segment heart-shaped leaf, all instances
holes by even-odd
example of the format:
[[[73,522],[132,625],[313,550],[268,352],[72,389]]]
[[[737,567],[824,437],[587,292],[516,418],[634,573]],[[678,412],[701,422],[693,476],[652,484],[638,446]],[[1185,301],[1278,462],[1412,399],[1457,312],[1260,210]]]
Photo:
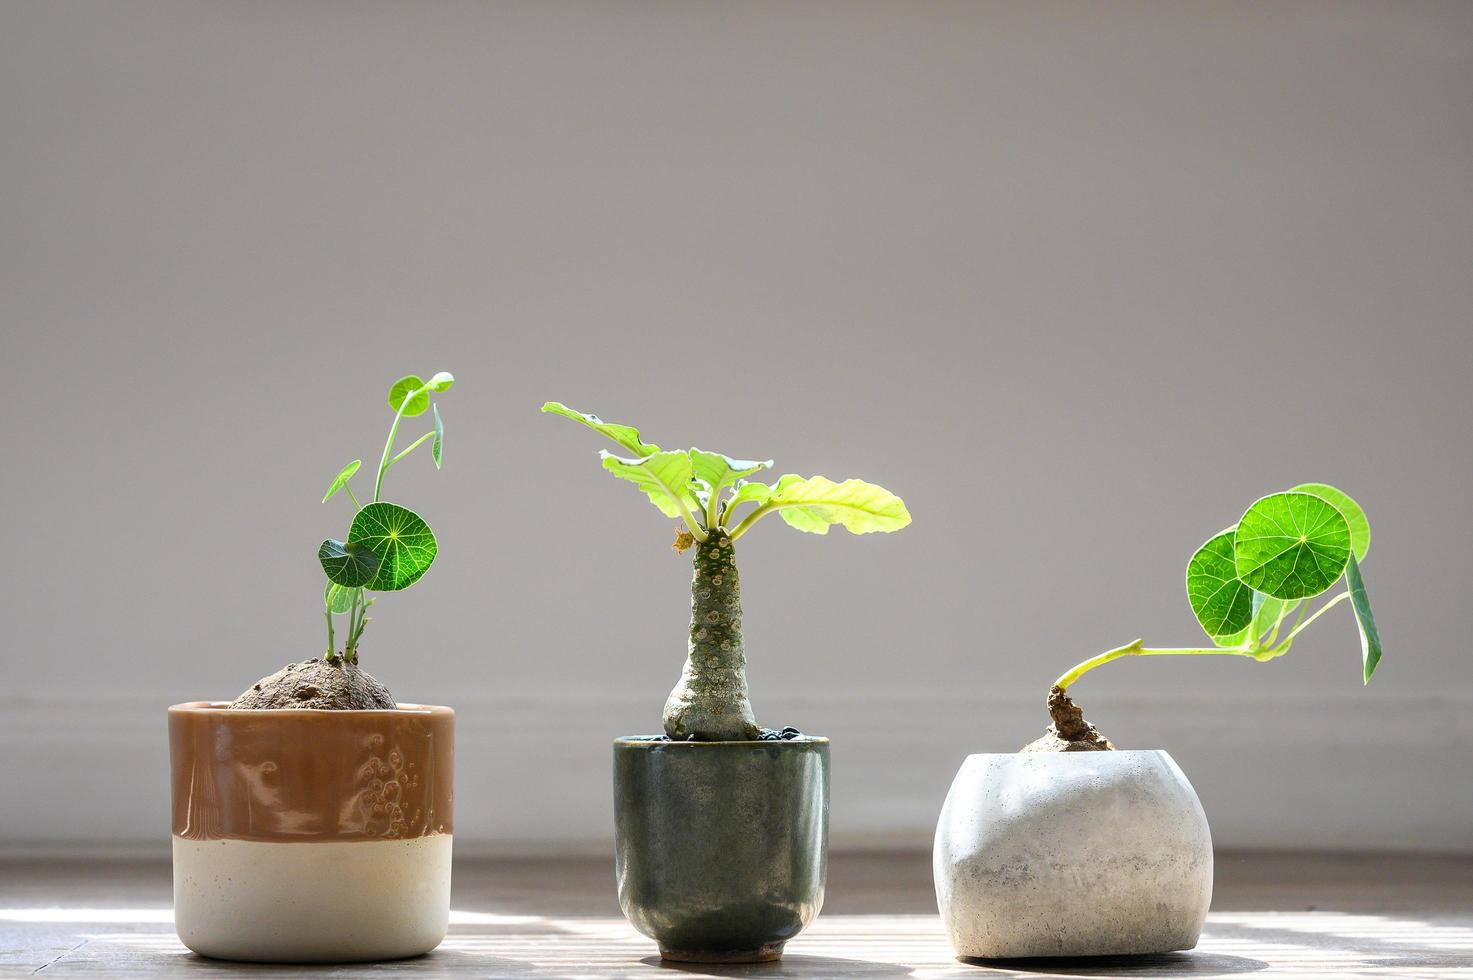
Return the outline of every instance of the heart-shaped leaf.
[[[1351,534],[1347,520],[1331,502],[1312,494],[1292,491],[1269,495],[1254,503],[1239,522],[1235,537],[1235,566],[1238,577],[1251,588],[1279,599],[1297,599],[1317,596],[1331,587],[1345,571],[1350,554]]]
[[[381,501],[368,504],[357,513],[350,528],[348,543],[371,551],[379,557],[377,569],[371,580],[362,584],[374,591],[398,591],[409,587],[423,575],[436,556],[437,544],[431,529],[416,513],[398,505]]]
[[[432,405],[432,410],[434,421],[434,434],[431,446],[432,457],[437,469],[441,468],[442,459],[444,430],[442,421],[436,405]]]
[[[318,557],[323,569],[329,580],[335,584],[349,588],[356,588],[368,585],[375,577],[381,565],[380,559],[371,548],[359,542],[351,541],[351,534],[349,543],[329,538],[320,545]]]
[[[1382,650],[1378,630],[1374,621],[1358,562],[1353,555],[1347,565],[1346,576],[1349,594],[1359,629],[1363,654],[1363,682],[1368,683],[1381,658]]]
[[[1364,561],[1368,550],[1370,538],[1369,524],[1364,511],[1356,501],[1337,488],[1322,483],[1307,483],[1291,488],[1295,492],[1306,492],[1325,499],[1337,508],[1346,520],[1350,530],[1353,554],[1358,561]]]
[[[339,472],[330,485],[322,499],[323,504],[327,502],[345,487],[352,476],[357,472],[361,465],[361,460],[354,459]]]
[[[424,381],[415,375],[408,375],[399,379],[391,386],[388,396],[389,406],[397,412],[402,411],[404,417],[418,416],[429,408],[429,393],[423,390],[426,386]]]
[[[1241,640],[1237,635],[1247,630],[1253,618],[1253,590],[1236,576],[1234,541],[1235,528],[1230,528],[1211,538],[1201,546],[1189,561],[1186,572],[1186,589],[1190,605],[1201,626],[1208,635],[1223,645],[1237,645]]]

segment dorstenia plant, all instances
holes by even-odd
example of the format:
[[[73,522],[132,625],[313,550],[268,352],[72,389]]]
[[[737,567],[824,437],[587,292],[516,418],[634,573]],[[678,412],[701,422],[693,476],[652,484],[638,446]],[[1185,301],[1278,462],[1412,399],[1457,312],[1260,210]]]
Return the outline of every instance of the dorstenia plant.
[[[681,677],[668,698],[663,715],[665,733],[670,739],[707,741],[755,739],[760,734],[748,699],[739,579],[733,545],[763,517],[775,513],[797,530],[823,535],[835,524],[857,534],[896,531],[911,522],[903,500],[881,487],[854,479],[837,482],[818,476],[784,475],[771,484],[747,478],[772,466],[772,461],[740,460],[698,449],[665,450],[642,440],[635,427],[613,424],[549,401],[541,410],[570,418],[608,437],[624,451],[620,454],[601,452],[604,469],[635,484],[665,516],[681,520],[675,547],[682,552],[694,545],[691,618],[687,659]]]
[[[1064,693],[1088,671],[1123,657],[1173,655],[1233,655],[1267,662],[1288,653],[1296,637],[1333,606],[1349,600],[1359,629],[1362,655],[1362,680],[1368,683],[1382,656],[1381,643],[1366,593],[1360,565],[1369,549],[1369,525],[1361,507],[1342,491],[1323,483],[1309,483],[1261,498],[1249,507],[1237,523],[1212,536],[1191,556],[1186,569],[1186,593],[1193,612],[1213,645],[1205,647],[1147,647],[1140,639],[1082,662],[1056,680],[1048,701],[1054,728],[1029,748],[1110,748]],[[1346,588],[1307,616],[1311,600],[1328,592],[1342,579]]]

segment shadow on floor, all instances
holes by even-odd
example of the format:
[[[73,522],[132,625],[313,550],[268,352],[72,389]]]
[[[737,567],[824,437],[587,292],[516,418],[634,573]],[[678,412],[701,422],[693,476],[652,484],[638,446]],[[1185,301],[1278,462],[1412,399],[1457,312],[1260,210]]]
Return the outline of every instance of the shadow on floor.
[[[1266,970],[1270,964],[1260,960],[1232,955],[1194,952],[1181,952],[1149,955],[993,960],[961,958],[961,963],[1014,976],[1029,975],[1075,977],[1154,977],[1220,976]]]
[[[833,977],[856,978],[908,978],[913,972],[910,968],[894,963],[789,953],[774,962],[736,965],[704,964],[667,961],[658,956],[641,958],[641,963],[679,974],[712,977],[758,978],[762,980],[782,980],[786,978],[829,978]]]

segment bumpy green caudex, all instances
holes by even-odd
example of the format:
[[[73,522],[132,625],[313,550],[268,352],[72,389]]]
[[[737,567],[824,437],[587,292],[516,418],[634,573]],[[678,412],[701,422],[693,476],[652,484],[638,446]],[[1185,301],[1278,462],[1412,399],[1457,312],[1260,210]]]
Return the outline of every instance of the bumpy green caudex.
[[[643,441],[635,427],[613,424],[549,401],[541,410],[568,417],[605,435],[631,454],[627,457],[601,452],[604,469],[636,484],[665,515],[682,521],[675,540],[678,552],[695,545],[688,654],[681,677],[668,698],[663,715],[665,733],[670,739],[708,741],[754,739],[759,733],[748,698],[740,586],[733,545],[762,517],[775,512],[797,530],[824,535],[836,523],[854,533],[899,530],[911,521],[903,501],[882,487],[852,479],[837,483],[822,477],[783,476],[770,485],[745,478],[772,465],[772,461],[739,460],[698,449],[668,451]],[[737,508],[751,504],[745,516],[737,519]]]
[[[1368,682],[1381,658],[1381,644],[1359,567],[1369,548],[1369,526],[1362,508],[1344,492],[1324,484],[1303,484],[1288,491],[1267,495],[1250,506],[1237,523],[1207,540],[1192,556],[1186,570],[1186,591],[1194,614],[1214,645],[1207,647],[1166,648],[1145,646],[1140,639],[1077,664],[1054,683],[1051,711],[1066,690],[1088,671],[1118,659],[1136,656],[1225,654],[1268,661],[1288,653],[1295,638],[1330,608],[1349,599],[1359,628],[1362,651],[1363,682]],[[1310,600],[1327,592],[1343,577],[1346,588],[1306,618]],[[1285,629],[1285,619],[1298,608],[1293,625]],[[1055,713],[1056,727],[1064,717]]]
[[[361,466],[361,460],[353,460],[336,475],[322,499],[324,504],[343,491],[357,511],[345,540],[327,539],[319,546],[318,557],[327,578],[323,598],[327,632],[327,661],[339,656],[335,643],[334,615],[348,615],[348,628],[341,656],[348,662],[357,663],[359,640],[369,620],[365,612],[375,601],[368,592],[404,590],[421,578],[435,558],[438,544],[432,531],[420,516],[407,508],[380,500],[384,478],[389,469],[426,441],[431,441],[431,455],[437,470],[442,464],[444,430],[437,406],[430,403],[430,394],[448,392],[455,382],[450,372],[438,372],[427,381],[410,374],[394,382],[388,393],[388,405],[396,412],[379,462],[372,501],[361,505],[349,482]],[[397,454],[393,452],[399,424],[405,418],[420,416],[429,409],[433,416],[433,428]]]

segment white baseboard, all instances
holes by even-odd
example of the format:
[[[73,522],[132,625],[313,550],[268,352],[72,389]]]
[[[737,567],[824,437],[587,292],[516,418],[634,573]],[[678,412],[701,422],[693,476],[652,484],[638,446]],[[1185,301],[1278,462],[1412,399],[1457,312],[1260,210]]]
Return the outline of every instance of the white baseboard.
[[[1091,704],[1112,738],[1125,747],[1167,747],[1192,781],[1206,808],[1218,847],[1473,852],[1473,697],[1399,699],[1369,696],[1312,703],[1263,700],[1102,698]],[[156,856],[167,853],[169,787],[164,706],[121,697],[89,701],[0,700],[0,741],[7,749],[0,805],[0,855]],[[648,715],[648,703],[609,698],[587,701],[553,719],[537,701],[510,699],[457,704],[456,850],[463,855],[606,854],[612,830],[609,743],[624,719]],[[1045,720],[1032,697],[763,699],[763,716],[832,737],[832,828],[835,848],[925,847],[952,777],[967,753],[1010,750],[1040,731]]]

